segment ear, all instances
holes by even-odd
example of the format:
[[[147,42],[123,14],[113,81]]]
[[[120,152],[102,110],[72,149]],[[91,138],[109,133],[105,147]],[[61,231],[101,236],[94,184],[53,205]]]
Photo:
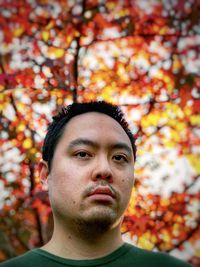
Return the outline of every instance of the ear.
[[[39,174],[43,190],[46,191],[48,191],[48,179],[49,171],[47,162],[43,160],[41,160],[38,165]]]

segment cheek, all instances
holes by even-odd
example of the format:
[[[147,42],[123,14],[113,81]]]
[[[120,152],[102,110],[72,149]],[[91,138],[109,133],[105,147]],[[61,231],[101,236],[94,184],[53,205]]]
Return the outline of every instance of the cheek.
[[[62,178],[57,176],[58,180],[54,179],[54,180],[50,186],[51,188],[49,191],[49,195],[51,203],[53,210],[61,211],[61,213],[68,213],[71,211],[76,210],[80,202],[80,193],[79,191],[80,187],[72,181],[74,180],[69,177],[69,176],[66,178],[62,176]]]
[[[123,177],[122,180],[122,184],[124,184],[124,186],[128,187],[132,187],[134,183],[134,172],[132,168],[128,168],[128,169],[122,172],[120,176]]]
[[[74,199],[77,198],[82,195],[81,194],[84,187],[85,180],[89,177],[90,174],[88,169],[81,167],[77,166],[74,166],[73,162],[69,161],[63,161],[61,160],[58,165],[53,168],[51,174],[52,183],[51,187],[53,187],[54,194],[59,195],[57,196],[62,195],[62,197]]]
[[[131,172],[127,174],[121,181],[121,185],[120,185],[122,192],[124,196],[124,198],[130,199],[129,198],[131,194],[134,183],[134,177],[133,172]]]

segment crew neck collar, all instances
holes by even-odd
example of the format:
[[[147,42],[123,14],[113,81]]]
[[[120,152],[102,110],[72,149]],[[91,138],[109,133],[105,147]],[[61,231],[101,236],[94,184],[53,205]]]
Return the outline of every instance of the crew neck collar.
[[[115,259],[128,252],[131,247],[130,244],[126,243],[125,243],[117,249],[111,253],[105,256],[99,258],[86,260],[88,259],[81,260],[77,260],[66,258],[61,257],[53,254],[42,249],[39,248],[32,250],[36,253],[48,258],[52,260],[63,264],[67,266],[91,266],[102,265],[109,262],[114,260]]]

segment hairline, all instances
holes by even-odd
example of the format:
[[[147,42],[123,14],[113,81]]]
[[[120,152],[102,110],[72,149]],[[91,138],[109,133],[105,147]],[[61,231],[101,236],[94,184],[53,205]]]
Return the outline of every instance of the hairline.
[[[62,126],[60,133],[59,132],[57,136],[58,136],[57,142],[55,142],[55,147],[56,147],[63,135],[69,123],[72,119],[81,115],[83,115],[89,113],[96,113],[105,115],[109,117],[118,123],[123,130],[127,136],[131,144],[131,148],[132,146],[132,144],[130,138],[125,130],[119,122],[114,118],[106,113],[99,111],[85,111],[85,112],[78,114],[76,114],[70,118],[69,118],[65,124],[63,124],[63,128]],[[132,152],[134,155],[134,152],[132,148]],[[65,119],[64,117],[63,120]]]

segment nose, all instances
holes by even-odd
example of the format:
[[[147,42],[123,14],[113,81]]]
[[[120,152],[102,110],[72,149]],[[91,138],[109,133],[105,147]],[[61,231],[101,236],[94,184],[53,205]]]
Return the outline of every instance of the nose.
[[[94,181],[99,180],[105,180],[111,183],[113,182],[113,176],[110,164],[109,163],[108,159],[102,158],[102,157],[98,159],[94,167],[92,178]]]

